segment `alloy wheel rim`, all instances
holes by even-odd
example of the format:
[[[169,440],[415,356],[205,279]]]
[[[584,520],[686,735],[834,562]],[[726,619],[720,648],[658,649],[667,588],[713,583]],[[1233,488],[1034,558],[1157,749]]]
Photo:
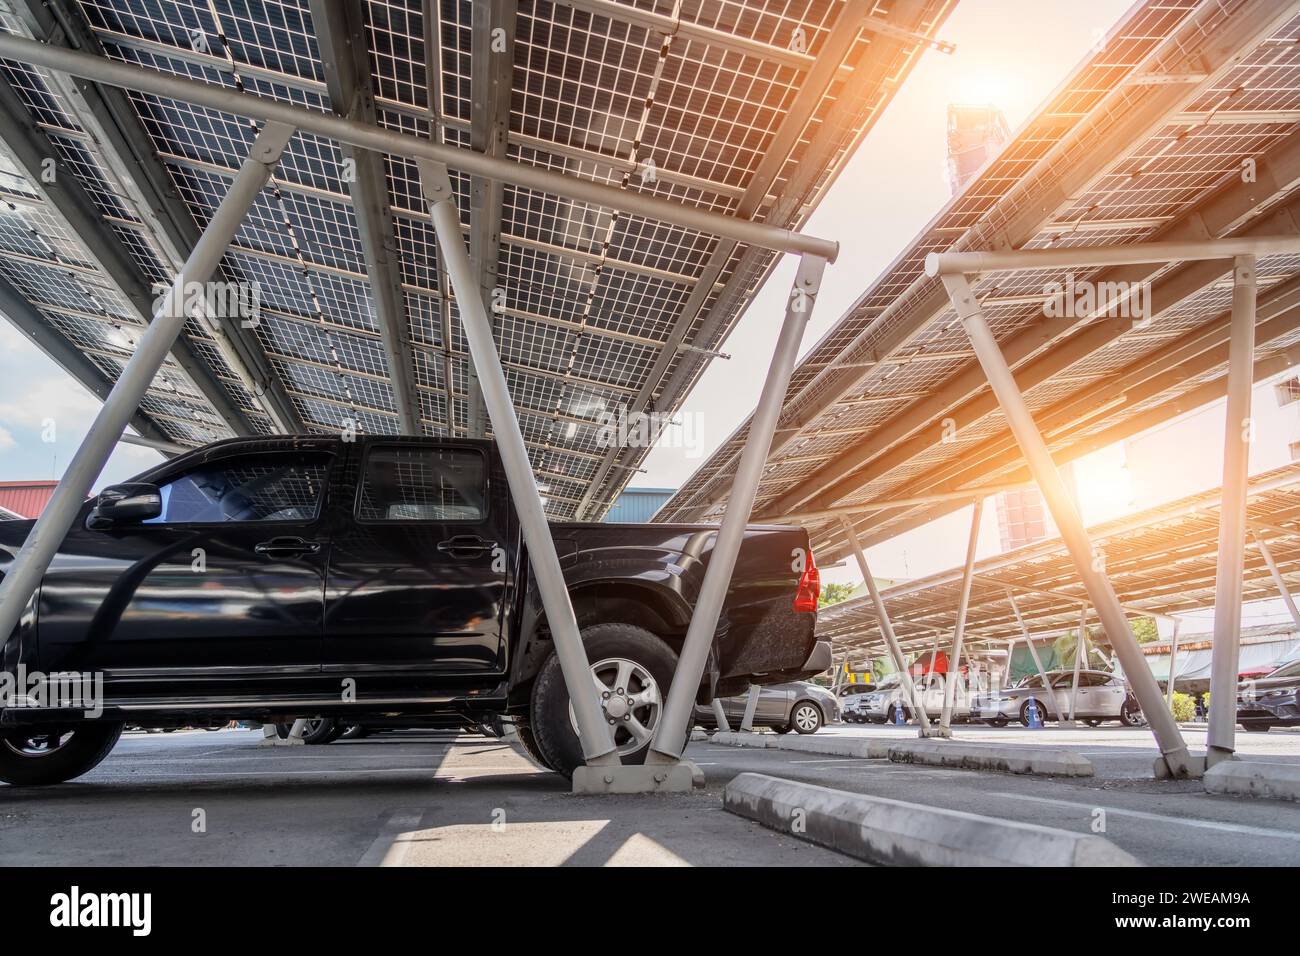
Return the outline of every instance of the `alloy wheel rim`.
[[[32,758],[38,758],[50,755],[59,751],[67,743],[71,736],[70,732],[55,734],[46,734],[27,737],[5,736],[0,741],[7,749],[21,756]]]
[[[610,727],[619,757],[635,753],[650,743],[658,724],[663,703],[658,683],[646,668],[631,659],[613,657],[596,662],[591,665],[592,676],[600,695],[601,711]],[[574,709],[571,702],[569,708],[570,721],[576,735],[578,731]]]
[[[794,717],[795,722],[798,727],[805,730],[809,730],[816,726],[816,718],[809,705],[801,705],[796,711]]]

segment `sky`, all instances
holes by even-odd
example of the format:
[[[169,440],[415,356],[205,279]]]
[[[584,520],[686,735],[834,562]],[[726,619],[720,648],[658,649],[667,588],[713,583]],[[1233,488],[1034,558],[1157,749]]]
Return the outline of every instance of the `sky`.
[[[806,232],[841,242],[840,260],[828,268],[802,350],[806,353],[950,198],[946,161],[946,110],[949,103],[989,103],[1001,109],[1013,131],[1024,123],[1131,3],[1127,0],[962,0],[938,34],[957,46],[952,56],[927,51],[804,228]],[[653,450],[632,484],[643,487],[679,487],[755,406],[780,322],[796,263],[788,256],[778,266],[722,349],[733,358],[714,361],[682,408],[696,441],[688,448],[661,446]],[[0,480],[59,477],[98,410],[99,402],[8,324],[0,321]],[[1221,483],[1222,407],[1220,403],[1163,427],[1144,444],[1106,449],[1077,463],[1084,516],[1089,524]],[[885,578],[916,577],[961,563],[971,512],[965,509],[870,550],[873,571]],[[1296,411],[1280,412],[1261,422],[1251,465],[1255,471],[1289,461],[1288,443],[1300,434]],[[127,479],[161,460],[156,452],[120,443],[95,487]],[[1174,453],[1186,461],[1174,481],[1138,473],[1142,462]],[[981,557],[999,552],[995,508],[987,507],[977,552]],[[826,568],[824,581],[860,581],[854,567]],[[1257,404],[1273,407],[1270,388],[1257,389]]]

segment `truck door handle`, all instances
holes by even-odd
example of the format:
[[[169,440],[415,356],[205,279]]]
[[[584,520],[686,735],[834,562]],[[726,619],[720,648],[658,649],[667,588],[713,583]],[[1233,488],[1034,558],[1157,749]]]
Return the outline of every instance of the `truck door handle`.
[[[476,535],[456,535],[448,539],[438,542],[437,549],[444,554],[460,558],[469,558],[481,556],[497,547],[497,542],[484,539]]]
[[[317,553],[321,546],[319,542],[306,540],[300,537],[292,536],[281,536],[256,544],[253,550],[259,554],[273,558],[299,556]]]

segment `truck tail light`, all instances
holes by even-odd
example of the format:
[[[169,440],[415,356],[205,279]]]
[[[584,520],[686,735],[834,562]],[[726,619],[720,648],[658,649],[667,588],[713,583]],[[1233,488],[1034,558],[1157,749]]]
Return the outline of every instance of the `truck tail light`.
[[[820,573],[816,566],[813,552],[810,548],[807,553],[807,564],[800,578],[796,595],[793,602],[793,609],[797,612],[813,612],[817,610],[820,591]]]

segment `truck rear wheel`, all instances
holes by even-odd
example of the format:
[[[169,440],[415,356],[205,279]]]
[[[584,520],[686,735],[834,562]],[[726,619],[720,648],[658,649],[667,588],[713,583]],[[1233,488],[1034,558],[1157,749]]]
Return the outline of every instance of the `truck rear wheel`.
[[[581,633],[593,673],[606,688],[602,693],[601,711],[613,731],[620,758],[624,764],[642,764],[659,723],[677,662],[677,655],[662,639],[642,628],[620,622],[585,627]],[[529,725],[545,764],[567,778],[585,762],[558,657],[553,651],[541,668],[532,691]]]
[[[78,777],[94,768],[108,755],[120,737],[124,725],[120,723],[88,723],[71,731],[43,733],[37,728],[8,731],[0,736],[0,780],[14,786],[41,786],[61,783]]]

